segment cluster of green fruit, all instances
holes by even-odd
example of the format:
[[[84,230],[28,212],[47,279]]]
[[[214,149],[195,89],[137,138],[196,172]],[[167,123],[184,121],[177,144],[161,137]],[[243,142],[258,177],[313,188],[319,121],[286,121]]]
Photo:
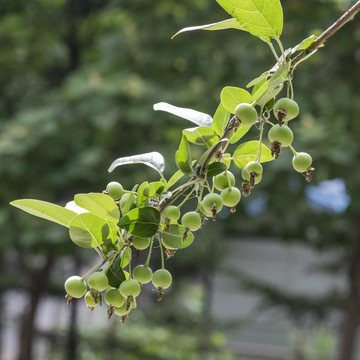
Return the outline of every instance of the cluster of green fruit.
[[[299,106],[295,101],[289,98],[281,98],[273,105],[273,113],[278,122],[276,125],[267,120],[264,120],[272,126],[268,132],[268,139],[271,144],[271,149],[272,155],[278,158],[281,147],[290,147],[293,152],[292,166],[298,172],[305,173],[307,181],[310,181],[313,168],[311,168],[312,160],[311,156],[305,152],[296,152],[291,145],[293,141],[294,137],[293,133],[288,124],[289,121],[295,119],[299,113]],[[241,103],[235,108],[235,116],[241,123],[247,126],[252,126],[258,121],[258,114],[256,110],[251,104]],[[261,181],[262,169],[261,164],[257,162],[253,162],[253,164],[248,164],[244,169],[244,170],[250,165],[255,175],[253,178],[247,179],[245,174],[244,179],[250,182],[250,189],[254,183]]]
[[[122,281],[118,288],[111,287],[106,273],[107,269],[103,270],[102,269],[95,271],[89,276],[86,284],[84,277],[76,276],[72,276],[67,279],[64,286],[66,291],[66,297],[69,305],[72,298],[84,298],[86,304],[91,311],[98,305],[102,305],[103,297],[108,307],[108,313],[109,319],[114,313],[122,318],[122,323],[132,309],[136,308],[136,297],[141,293],[142,285],[151,282],[158,290],[161,294],[163,289],[167,289],[172,284],[172,277],[169,271],[165,269],[160,269],[154,272],[145,264],[136,266],[132,273],[132,277]],[[105,290],[105,296],[102,295]],[[86,287],[90,288],[89,292]]]

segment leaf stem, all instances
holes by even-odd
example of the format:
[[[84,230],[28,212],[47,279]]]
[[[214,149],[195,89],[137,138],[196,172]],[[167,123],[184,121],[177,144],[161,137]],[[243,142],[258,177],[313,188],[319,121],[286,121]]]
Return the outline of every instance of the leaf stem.
[[[267,42],[266,42],[269,46],[279,66],[281,66],[281,63],[279,58],[271,41]]]
[[[277,41],[279,47],[282,54],[283,64],[284,66],[286,63],[286,59],[284,49],[282,44],[280,40],[280,38],[276,38],[275,40]]]

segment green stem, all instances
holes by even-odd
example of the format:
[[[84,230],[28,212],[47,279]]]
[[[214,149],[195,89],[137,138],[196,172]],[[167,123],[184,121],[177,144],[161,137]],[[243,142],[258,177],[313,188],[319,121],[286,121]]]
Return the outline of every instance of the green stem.
[[[154,235],[151,239],[150,248],[149,246],[149,251],[146,261],[144,265],[147,267],[148,267],[150,260],[152,252],[153,245],[154,241]]]
[[[289,144],[289,147],[295,156],[297,153],[291,144],[290,146]]]
[[[266,43],[269,45],[269,46],[279,66],[281,66],[281,63],[279,58],[276,52],[272,43],[271,42],[270,40],[269,42]]]
[[[161,268],[163,269],[165,268],[164,263],[164,256],[161,240],[159,236],[157,237],[158,239],[160,248],[161,256]]]
[[[228,183],[228,187],[231,188],[231,182],[230,177],[227,170],[226,169],[225,173],[227,177]]]
[[[104,260],[100,262],[94,266],[81,277],[82,281],[83,280],[93,271],[95,271],[102,267],[106,262],[109,259],[104,259]]]
[[[97,253],[102,259],[105,259],[105,257],[98,247],[94,247],[94,249]]]
[[[286,61],[284,49],[282,44],[279,38],[274,39],[276,40],[279,46],[280,50],[282,54],[283,61],[283,65],[287,64],[286,63]]]
[[[183,204],[187,201],[194,191],[195,189],[195,185],[193,188],[185,198],[178,206],[179,210],[181,208]]]
[[[259,162],[260,160],[261,155],[262,141],[263,136],[264,122],[263,118],[261,118],[260,129],[259,142],[259,146],[257,156],[257,160],[255,161]]]

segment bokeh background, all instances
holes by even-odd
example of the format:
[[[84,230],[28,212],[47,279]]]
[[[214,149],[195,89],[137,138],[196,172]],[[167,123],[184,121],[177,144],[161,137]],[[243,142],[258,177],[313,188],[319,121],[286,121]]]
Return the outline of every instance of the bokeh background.
[[[176,169],[174,155],[181,138],[181,129],[193,125],[170,114],[153,112],[152,105],[161,101],[213,114],[218,106],[220,89],[228,85],[241,87],[273,65],[273,57],[265,44],[248,34],[234,30],[186,33],[170,41],[171,36],[183,27],[219,21],[228,17],[214,0],[153,1],[89,0],[2,0],[0,4],[0,258],[0,306],[1,360],[57,359],[86,360],[100,359],[277,360],[359,359],[358,326],[360,309],[360,15],[334,36],[308,61],[299,67],[294,78],[295,98],[300,106],[300,117],[291,124],[295,134],[294,148],[312,154],[316,171],[311,185],[291,167],[291,152],[284,150],[278,160],[264,165],[264,178],[249,198],[242,199],[234,216],[222,211],[219,221],[208,223],[191,247],[178,253],[165,264],[173,273],[174,282],[161,303],[156,303],[156,291],[147,285],[137,307],[123,326],[116,317],[108,321],[105,308],[97,308],[91,314],[81,299],[67,309],[62,284],[69,275],[84,273],[96,260],[96,254],[76,247],[69,239],[66,229],[11,208],[9,202],[18,198],[36,198],[65,205],[78,192],[101,192],[109,181],[117,180],[130,190],[134,184],[156,177],[156,173],[142,165],[122,167],[109,174],[107,168],[114,158],[156,150],[165,156],[167,179]],[[293,46],[312,33],[318,34],[336,20],[354,2],[346,0],[283,0],[285,20],[283,38],[284,47]],[[233,168],[239,186],[240,170]],[[256,132],[248,134],[248,140],[256,139]],[[155,257],[152,266],[155,270],[159,260]]]

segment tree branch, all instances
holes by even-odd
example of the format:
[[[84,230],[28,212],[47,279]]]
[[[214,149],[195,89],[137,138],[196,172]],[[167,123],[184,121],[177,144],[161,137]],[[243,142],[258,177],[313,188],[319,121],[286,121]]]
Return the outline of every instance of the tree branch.
[[[315,51],[322,45],[326,42],[325,41],[335,34],[340,28],[348,22],[354,19],[354,17],[360,10],[360,0],[359,0],[346,12],[334,23],[319,36],[310,46],[295,57],[292,61],[290,72],[291,75],[294,70],[296,65],[309,54]]]

